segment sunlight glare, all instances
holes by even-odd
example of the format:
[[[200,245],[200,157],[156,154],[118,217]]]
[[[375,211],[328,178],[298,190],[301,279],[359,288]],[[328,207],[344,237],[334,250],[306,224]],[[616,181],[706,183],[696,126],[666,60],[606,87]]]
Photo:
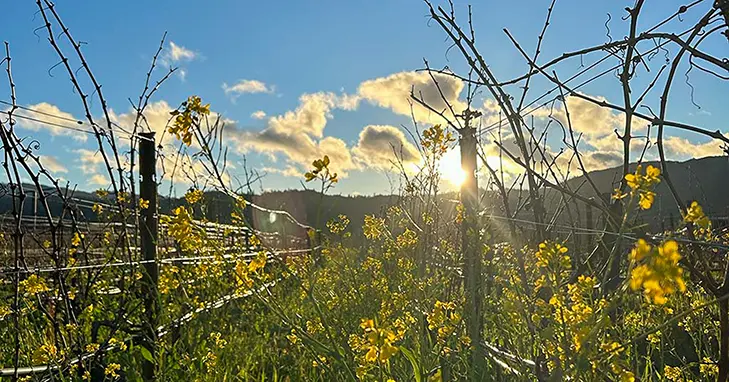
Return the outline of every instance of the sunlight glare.
[[[466,179],[466,174],[461,167],[460,153],[458,149],[452,149],[444,154],[440,162],[439,170],[443,179],[447,180],[452,186],[460,187]]]

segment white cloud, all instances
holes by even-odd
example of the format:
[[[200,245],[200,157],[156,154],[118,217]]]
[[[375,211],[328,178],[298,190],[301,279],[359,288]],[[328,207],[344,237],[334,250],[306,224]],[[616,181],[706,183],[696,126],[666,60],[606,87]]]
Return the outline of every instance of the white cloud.
[[[108,186],[110,182],[108,175],[101,173],[103,166],[104,161],[100,152],[86,149],[78,149],[73,152],[79,155],[79,158],[75,161],[81,163],[78,167],[84,175],[87,182],[87,186]]]
[[[57,106],[44,102],[26,106],[28,109],[32,109],[33,111],[18,109],[14,112],[16,122],[19,127],[29,130],[36,131],[46,130],[53,136],[68,136],[79,142],[85,142],[88,138],[89,134],[78,130],[84,130],[91,131],[90,127],[77,123],[78,119],[68,112],[61,111]],[[38,122],[40,121],[46,121],[50,123]]]
[[[358,95],[372,103],[381,107],[390,109],[398,114],[410,116],[412,111],[417,121],[432,123],[438,123],[443,122],[441,118],[424,107],[414,103],[411,97],[411,90],[418,97],[422,99],[435,110],[442,112],[448,117],[453,117],[448,109],[447,104],[452,106],[456,114],[460,113],[466,108],[466,104],[458,99],[464,87],[463,82],[451,76],[435,73],[433,75],[439,85],[437,87],[430,75],[426,72],[401,72],[384,77],[366,81],[361,84],[358,89]]]
[[[52,156],[41,155],[39,159],[44,168],[53,173],[67,173],[68,169],[60,163],[56,157]]]
[[[594,137],[610,135],[614,136],[614,130],[618,130],[621,134],[624,129],[626,120],[624,113],[617,112],[609,108],[600,106],[594,103],[575,96],[567,96],[566,100],[572,127],[575,132],[584,134],[589,137]],[[556,106],[552,112],[552,116],[568,128],[568,121],[565,108],[561,104]],[[639,118],[633,117],[631,123],[631,128],[634,134],[645,129],[650,123]],[[606,97],[599,96],[589,96],[598,101],[607,101]],[[550,113],[545,109],[539,116],[546,116]]]
[[[293,166],[290,165],[283,168],[269,167],[264,167],[262,170],[265,172],[279,174],[287,177],[302,178],[304,177],[304,172]]]
[[[251,114],[251,118],[252,118],[260,120],[265,118],[266,117],[266,113],[265,112],[261,110],[257,110]]]
[[[685,138],[673,136],[665,138],[663,143],[666,152],[673,157],[670,159],[679,159],[698,158],[710,156],[720,156],[726,154],[722,148],[722,142],[717,140],[713,140],[703,143],[692,142]],[[729,137],[729,133],[725,133],[725,136]]]
[[[385,125],[367,125],[360,133],[357,145],[352,150],[355,155],[357,162],[369,167],[381,169],[389,169],[393,167],[393,163],[399,158],[405,163],[418,163],[420,160],[420,155],[417,149],[412,143],[408,141],[403,132],[399,129],[393,126]]]
[[[344,141],[338,138],[328,136],[319,141],[318,148],[321,156],[328,155],[332,163],[331,167],[334,171],[338,171],[342,172],[342,176],[346,175],[345,171],[356,168],[349,149]]]
[[[95,174],[88,178],[88,184],[94,186],[108,186],[110,183],[109,179],[105,175],[99,174]]]
[[[169,44],[168,57],[171,62],[178,62],[191,61],[197,58],[198,54],[195,52],[180,45],[175,44],[174,42],[170,41]]]
[[[281,115],[273,116],[268,119],[266,128],[258,132],[245,131],[233,128],[228,129],[226,138],[233,142],[242,153],[251,150],[266,154],[275,159],[278,154],[284,155],[289,163],[308,168],[312,160],[327,155],[331,158],[333,171],[339,172],[340,176],[346,176],[346,172],[356,167],[352,159],[350,151],[345,142],[340,139],[332,137],[324,137],[324,129],[333,109],[340,109],[351,110],[356,108],[358,100],[356,97],[323,92],[303,95],[299,98],[300,104],[295,110],[287,112]]]
[[[323,131],[328,119],[331,118],[331,110],[335,108],[347,109],[351,110],[356,107],[356,102],[353,104],[348,96],[339,96],[333,93],[314,93],[312,94],[305,94],[300,97],[300,104],[295,111],[289,111],[282,115],[274,116],[269,119],[269,128],[281,132],[301,132],[319,138],[323,137]]]
[[[257,80],[251,80],[243,79],[232,85],[228,85],[225,81],[222,85],[222,87],[226,95],[237,96],[242,94],[251,93],[273,93],[276,88],[272,85],[268,85],[261,81]]]
[[[138,129],[144,131],[154,131],[156,141],[165,144],[172,143],[174,136],[165,132],[171,117],[170,113],[174,108],[165,101],[157,101],[149,104],[144,111],[144,118],[140,118],[139,123],[141,125]],[[131,108],[125,113],[117,114],[112,110],[110,114],[111,119],[131,132],[137,117],[137,112]]]
[[[200,54],[181,45],[176,44],[170,40],[169,42],[168,49],[163,54],[160,60],[161,64],[168,67],[176,66],[177,70],[176,72],[179,78],[183,81],[185,81],[187,74],[187,70],[180,66],[182,63],[194,61],[200,58]]]
[[[104,163],[103,157],[100,152],[86,149],[78,149],[73,152],[79,155],[77,162],[80,162],[79,168],[83,173],[88,175],[97,173],[99,171],[100,165]]]

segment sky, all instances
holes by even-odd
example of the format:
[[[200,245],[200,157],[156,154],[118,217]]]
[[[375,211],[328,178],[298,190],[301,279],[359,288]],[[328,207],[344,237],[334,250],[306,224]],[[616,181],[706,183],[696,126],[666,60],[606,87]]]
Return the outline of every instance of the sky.
[[[403,127],[414,127],[408,97],[412,86],[437,105],[439,98],[428,74],[421,71],[425,58],[434,69],[446,67],[465,76],[468,69],[461,53],[451,47],[443,30],[430,18],[424,1],[208,1],[103,1],[57,0],[55,8],[74,37],[83,43],[81,49],[102,88],[114,121],[130,131],[135,117],[129,101],[139,98],[150,63],[164,33],[167,37],[153,79],[160,79],[171,66],[178,69],[151,99],[145,117],[160,138],[170,112],[189,96],[197,95],[227,122],[224,138],[232,177],[243,175],[243,157],[248,168],[265,174],[260,184],[264,190],[302,188],[303,175],[313,160],[327,154],[341,179],[334,192],[345,194],[374,194],[391,192],[398,176],[392,172],[393,146],[402,148],[404,161],[421,162],[413,140]],[[42,122],[18,118],[18,135],[38,142],[42,162],[53,174],[81,189],[93,190],[108,184],[93,135],[65,128],[71,126],[85,127],[84,108],[48,39],[41,16],[34,1],[18,0],[5,7],[0,39],[9,43],[18,104],[31,109],[17,112]],[[498,78],[505,80],[524,74],[529,68],[503,31],[506,27],[529,53],[533,53],[551,1],[529,0],[523,4],[501,1],[471,1],[477,47]],[[587,2],[579,0],[557,0],[538,61],[543,63],[566,52],[625,37],[629,24],[621,18],[632,1]],[[669,119],[727,133],[729,114],[725,102],[729,85],[695,68],[686,76],[688,65],[683,63],[671,92]],[[620,148],[613,129],[622,128],[623,116],[569,96],[567,104],[591,170],[615,166]],[[723,153],[718,142],[670,129],[666,142],[669,158],[679,160]],[[582,93],[618,104],[623,100],[619,81],[612,72],[578,89]],[[675,12],[682,2],[666,0],[647,3],[638,27],[646,29]],[[600,51],[553,67],[563,80],[607,54]],[[691,9],[684,17],[660,28],[666,32],[683,31],[712,6],[707,0]],[[448,76],[438,79],[450,102],[462,106],[466,93],[464,83]],[[638,96],[663,64],[663,52],[650,60],[651,73],[642,68],[636,72],[634,97]],[[484,112],[482,127],[494,122],[498,114],[486,90],[478,94],[472,106]],[[544,127],[550,117],[565,120],[564,106],[559,101],[535,112],[536,123]],[[729,56],[727,40],[709,37],[700,48],[721,57]],[[442,168],[446,180],[457,177],[459,156],[456,150],[448,153]],[[527,103],[548,90],[548,81],[536,76],[530,85]],[[413,115],[421,128],[440,122],[437,117],[417,107]],[[68,42],[54,23],[56,37],[77,70],[80,66]],[[645,99],[656,111],[664,76]],[[487,133],[480,141],[488,159],[499,155]],[[468,2],[455,1],[455,9],[462,23],[468,18]],[[560,151],[561,132],[549,132],[550,152]],[[618,61],[611,59],[574,81],[574,85]],[[10,102],[10,89],[6,80],[0,81],[0,101]],[[173,151],[175,143],[168,134],[161,144]],[[95,119],[102,116],[99,99],[92,106]],[[182,178],[174,187],[183,191],[191,184]],[[82,85],[88,93],[94,92],[80,70]],[[522,89],[515,86],[506,89],[518,99]],[[605,31],[609,13],[610,38]],[[53,121],[66,127],[53,126],[43,122]],[[128,141],[119,145],[128,150]]]

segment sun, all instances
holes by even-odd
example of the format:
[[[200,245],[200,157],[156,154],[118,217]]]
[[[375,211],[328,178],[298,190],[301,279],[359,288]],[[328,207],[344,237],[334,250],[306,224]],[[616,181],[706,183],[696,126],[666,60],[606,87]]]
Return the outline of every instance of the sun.
[[[448,181],[452,186],[460,187],[464,182],[466,178],[466,172],[461,168],[460,152],[456,149],[452,149],[445,153],[441,159],[439,169],[442,178]]]
[[[466,179],[466,172],[462,169],[461,164],[460,152],[457,148],[453,148],[444,154],[440,161],[439,170],[441,177],[453,186],[459,189]],[[497,156],[490,155],[486,157],[486,163],[493,169],[498,172],[501,166],[501,159]],[[484,163],[478,157],[477,164],[479,168],[483,168]]]

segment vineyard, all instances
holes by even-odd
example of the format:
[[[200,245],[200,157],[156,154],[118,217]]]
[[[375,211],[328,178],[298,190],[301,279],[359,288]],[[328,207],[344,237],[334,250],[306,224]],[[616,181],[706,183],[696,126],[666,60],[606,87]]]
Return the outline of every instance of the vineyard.
[[[5,42],[4,66],[9,92],[0,123],[3,153],[0,200],[7,208],[0,220],[0,378],[16,381],[532,381],[729,381],[729,230],[725,213],[679,184],[666,156],[673,133],[698,135],[728,152],[729,136],[717,129],[674,119],[671,88],[685,79],[694,102],[693,70],[719,83],[728,79],[729,13],[729,1],[698,0],[676,7],[638,0],[616,21],[608,14],[606,42],[544,60],[540,53],[558,1],[550,0],[534,53],[528,53],[507,28],[503,30],[527,73],[500,80],[477,47],[472,8],[425,1],[429,23],[447,38],[449,60],[460,60],[466,71],[433,67],[427,60],[418,72],[435,91],[429,94],[408,83],[412,126],[403,126],[414,152],[389,142],[380,145],[397,180],[392,203],[357,222],[324,201],[344,183],[357,181],[344,174],[340,153],[320,147],[296,181],[319,198],[313,216],[258,202],[252,187],[263,178],[255,167],[229,161],[234,125],[198,95],[187,95],[163,112],[167,123],[152,122],[149,109],[158,92],[179,69],[167,66],[164,34],[145,74],[141,95],[132,99],[133,117],[120,120],[113,111],[85,53],[85,45],[64,22],[58,6],[49,0],[37,0],[38,30],[58,61],[53,68],[67,77],[86,117],[82,121],[18,103],[11,45]],[[92,193],[82,192],[50,171],[43,145],[22,133],[19,120],[82,134],[92,142],[107,184]],[[592,156],[580,142],[592,132],[578,129],[575,115],[588,106],[605,113],[621,127],[607,134],[619,156],[612,182],[596,181]],[[591,82],[611,77],[622,104],[582,92]],[[442,165],[453,151],[459,152],[462,177],[444,171]],[[458,81],[464,94],[449,99],[449,81]],[[459,179],[457,191],[444,192],[445,177]],[[725,192],[701,185],[703,196]],[[478,106],[475,98],[484,94],[489,100]]]

